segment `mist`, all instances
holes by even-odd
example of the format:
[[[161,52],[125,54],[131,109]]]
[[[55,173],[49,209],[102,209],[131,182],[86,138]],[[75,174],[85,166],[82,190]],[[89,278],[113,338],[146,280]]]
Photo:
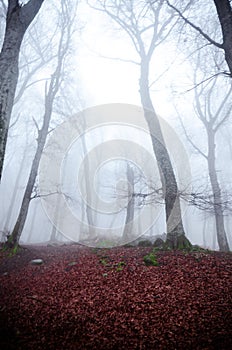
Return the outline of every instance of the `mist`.
[[[110,8],[110,16],[99,2],[93,3],[79,2],[76,7],[70,3],[60,7],[45,0],[39,12],[25,34],[20,50],[19,63],[19,75],[9,129],[0,189],[1,203],[1,241],[5,242],[15,227],[38,144],[38,137],[49,108],[51,112],[42,159],[46,157],[46,146],[52,139],[55,145],[49,150],[52,164],[58,153],[63,151],[60,173],[53,184],[48,183],[54,179],[47,178],[46,193],[41,183],[46,177],[39,165],[28,203],[28,210],[19,240],[23,244],[30,244],[54,242],[81,242],[88,245],[103,239],[121,244],[132,242],[138,239],[148,239],[153,242],[158,237],[167,237],[169,230],[165,213],[165,184],[162,178],[159,161],[155,155],[151,137],[151,129],[144,120],[139,126],[136,120],[131,125],[127,115],[118,119],[115,111],[116,105],[125,106],[125,115],[129,106],[151,108],[141,101],[142,78],[140,71],[146,56],[149,61],[149,79],[148,86],[154,115],[163,120],[174,133],[186,156],[186,165],[175,156],[176,140],[169,147],[168,133],[164,138],[177,182],[184,232],[189,241],[202,247],[216,250],[220,250],[220,235],[217,216],[224,226],[224,236],[230,249],[232,244],[231,229],[231,122],[231,82],[223,52],[215,46],[203,46],[207,41],[204,35],[200,36],[191,25],[182,26],[184,21],[176,15],[175,9],[167,4],[148,13],[141,7],[121,8],[116,19],[112,16],[114,8]],[[220,32],[215,30],[221,26],[212,2],[207,1],[206,10],[209,17],[206,33],[215,42],[220,40]],[[108,125],[96,120],[93,124],[85,119],[85,114],[101,105],[106,107],[106,113],[110,113]],[[70,136],[58,133],[71,121],[78,130],[67,147],[62,149],[61,139]],[[69,225],[63,213],[63,204],[72,213],[73,221],[69,226],[76,225],[75,233],[69,234],[62,221]],[[126,223],[126,216],[133,200],[133,210],[129,238],[121,241]],[[3,44],[6,11],[7,5],[1,1],[1,40]],[[131,10],[138,19],[138,33],[133,39],[133,25],[127,16]],[[155,34],[151,25],[154,13],[160,16],[161,23]],[[204,19],[193,4],[191,10],[194,16],[198,16],[198,26]],[[56,205],[51,216],[46,207],[49,201]],[[133,173],[133,183],[128,178],[127,165]],[[128,22],[129,34],[125,31],[124,20]],[[219,188],[220,197],[214,197]],[[213,131],[213,140],[208,140]],[[140,37],[144,42],[139,46]],[[215,208],[220,206],[220,214]],[[56,66],[60,64],[59,74]],[[62,203],[59,209],[59,199]]]
[[[231,0],[62,0],[0,0],[0,307],[0,348],[31,350],[107,350],[189,349],[232,350],[232,285],[231,281],[232,217],[232,15]]]

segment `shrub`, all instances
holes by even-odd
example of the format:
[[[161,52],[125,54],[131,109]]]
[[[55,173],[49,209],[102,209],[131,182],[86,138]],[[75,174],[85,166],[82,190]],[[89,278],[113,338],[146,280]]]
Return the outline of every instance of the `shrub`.
[[[144,262],[146,266],[157,266],[159,265],[157,259],[157,258],[154,253],[151,253],[143,257]]]
[[[124,261],[121,261],[117,263],[116,266],[116,270],[117,272],[122,271],[124,267],[126,264]]]

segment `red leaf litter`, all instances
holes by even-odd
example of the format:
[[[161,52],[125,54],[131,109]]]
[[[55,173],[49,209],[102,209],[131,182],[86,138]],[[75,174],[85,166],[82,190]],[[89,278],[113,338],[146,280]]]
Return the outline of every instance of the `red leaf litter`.
[[[109,349],[161,349],[228,350],[232,348],[232,254],[215,252],[209,254],[196,252],[190,254],[174,251],[156,253],[159,266],[145,266],[143,256],[150,252],[152,248],[130,248],[122,247],[110,249],[94,249],[74,245],[57,247],[27,247],[11,258],[1,251],[0,256],[0,319],[0,349],[44,350]],[[31,265],[30,260],[40,257],[45,262],[41,265]]]

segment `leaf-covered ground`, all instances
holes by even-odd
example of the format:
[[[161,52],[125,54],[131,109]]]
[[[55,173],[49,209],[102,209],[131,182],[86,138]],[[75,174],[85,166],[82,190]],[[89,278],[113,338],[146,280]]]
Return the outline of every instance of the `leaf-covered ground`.
[[[157,253],[159,266],[145,266],[143,256],[152,250],[149,248],[138,248],[90,249],[75,245],[59,247],[32,247],[23,250],[11,258],[7,257],[6,253],[0,252],[0,298],[1,332],[0,349],[36,349],[63,350],[86,349],[165,349],[169,350],[176,349],[213,349],[228,350],[232,348],[232,254],[215,253],[205,254],[197,252],[189,254],[181,252],[161,252]],[[36,266],[30,264],[31,258],[43,258],[44,265]]]

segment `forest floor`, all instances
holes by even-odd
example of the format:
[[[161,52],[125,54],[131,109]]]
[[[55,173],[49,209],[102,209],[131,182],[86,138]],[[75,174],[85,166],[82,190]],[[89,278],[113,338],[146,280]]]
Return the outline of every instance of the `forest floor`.
[[[198,350],[214,349],[227,350],[232,349],[232,254],[215,252],[207,253],[198,252],[186,253],[179,251],[157,251],[158,266],[146,266],[142,257],[150,252],[153,248],[123,247],[108,249],[93,249],[75,245],[54,247],[26,246],[10,258],[7,252],[0,251],[0,348],[4,350],[18,349],[53,350],[135,349]],[[40,265],[31,265],[30,260],[40,257],[44,262]]]

